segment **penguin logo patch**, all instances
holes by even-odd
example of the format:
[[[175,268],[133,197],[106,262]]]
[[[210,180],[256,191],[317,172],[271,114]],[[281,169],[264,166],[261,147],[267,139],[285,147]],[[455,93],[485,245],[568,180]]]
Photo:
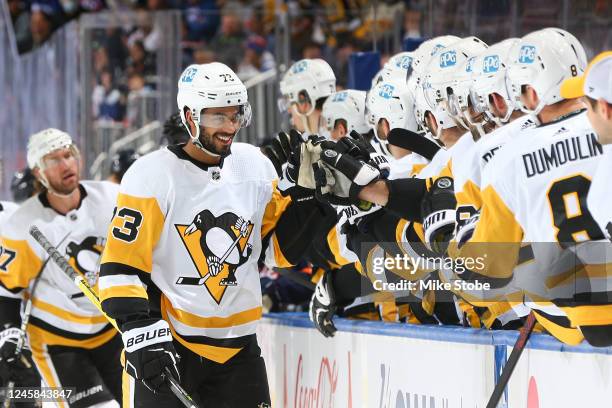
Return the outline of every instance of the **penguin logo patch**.
[[[211,296],[219,305],[228,286],[237,286],[237,281],[235,275],[236,270],[248,260],[252,251],[252,245],[248,243],[254,224],[250,221],[230,212],[225,213],[216,218],[208,209],[197,214],[190,225],[175,224],[176,229],[199,275],[198,277],[188,276],[180,276],[176,282],[177,285],[205,286]]]
[[[105,243],[105,238],[99,237],[93,237],[89,236],[79,243],[71,242],[66,246],[66,254],[68,258],[68,263],[86,279],[90,286],[94,287],[97,282],[100,257],[103,251]]]

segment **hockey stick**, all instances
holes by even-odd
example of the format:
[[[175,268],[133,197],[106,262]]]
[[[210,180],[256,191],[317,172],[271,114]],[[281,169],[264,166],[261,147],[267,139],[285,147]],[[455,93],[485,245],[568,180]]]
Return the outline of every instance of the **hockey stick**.
[[[395,128],[390,131],[387,139],[389,144],[412,151],[424,157],[430,161],[440,149],[440,146],[435,142],[427,138],[423,135],[409,131],[409,130],[401,128]]]
[[[201,286],[212,276],[209,271],[205,276],[200,278],[192,277],[179,277],[176,282],[176,284],[180,285]],[[239,241],[243,237],[241,233],[239,233],[238,236],[232,244],[228,248],[219,260],[218,263],[223,264],[231,252],[237,245]]]
[[[296,271],[291,269],[281,268],[273,268],[273,270],[282,276],[303,287],[315,291],[316,286],[313,282],[308,279],[304,273]]]
[[[514,370],[523,351],[536,323],[536,319],[533,310],[528,316],[513,347],[512,351],[508,359],[496,384],[492,394],[485,408],[496,408]]]
[[[34,295],[43,272],[46,266],[51,259],[49,255],[41,266],[35,278],[28,300],[27,300],[20,328],[22,334],[18,341],[15,351],[15,356],[20,356],[24,347],[26,339],[25,339],[27,327],[29,323]],[[10,380],[7,385],[7,390],[12,390],[15,386],[15,380]],[[3,404],[3,408],[10,408],[10,401],[7,397]],[[70,232],[56,245],[59,246],[67,239],[70,234]],[[27,360],[23,360],[27,368],[31,368],[31,366]]]
[[[62,255],[48,240],[36,226],[30,227],[30,233],[34,239],[38,242],[49,255],[52,260],[59,266],[61,270],[69,276],[86,296],[117,330],[120,334],[121,332],[116,321],[104,313],[102,309],[100,300],[89,284],[66,260]],[[192,399],[172,376],[168,368],[166,368],[165,373],[170,389],[186,408],[198,408]]]

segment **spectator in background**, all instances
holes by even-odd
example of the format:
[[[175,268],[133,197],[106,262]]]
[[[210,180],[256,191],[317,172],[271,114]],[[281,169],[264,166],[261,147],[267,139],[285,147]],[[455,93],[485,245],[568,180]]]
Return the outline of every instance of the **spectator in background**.
[[[246,35],[243,29],[242,23],[238,16],[232,11],[227,11],[222,15],[221,22],[221,28],[210,43],[210,48],[214,51],[217,56],[219,61],[224,63],[229,66],[232,70],[236,70],[239,62],[243,59],[243,44],[246,38]]]
[[[301,50],[308,44],[312,43],[314,31],[314,17],[311,13],[311,9],[308,14],[298,15],[292,23],[291,44],[292,44],[291,51],[291,59],[296,61],[300,59],[301,55]]]
[[[218,30],[220,23],[220,18],[219,9],[215,0],[187,0],[184,6],[183,16],[185,24],[186,30],[183,40],[190,42],[210,42]]]
[[[246,42],[243,60],[238,67],[237,74],[241,80],[245,80],[258,74],[274,68],[275,64],[274,58],[270,52],[266,50],[267,42],[263,37],[256,35],[251,35]]]
[[[144,76],[155,74],[155,60],[152,55],[147,52],[142,41],[136,41],[129,47],[128,70],[128,75],[133,74],[140,74]]]
[[[96,119],[103,119],[115,121],[122,121],[124,114],[123,99],[119,90],[114,87],[112,73],[108,70],[104,70],[101,75],[101,83],[95,87],[92,95],[94,110],[94,115]]]
[[[127,43],[128,48],[131,48],[136,42],[140,42],[143,46],[145,51],[149,53],[155,53],[159,47],[161,39],[161,32],[153,20],[153,14],[145,10],[140,10],[137,16],[138,28],[129,35]]]
[[[217,60],[216,56],[214,52],[208,49],[204,48],[199,48],[193,51],[193,64],[205,64],[209,63],[214,62]]]
[[[147,97],[150,96],[152,91],[150,87],[146,85],[144,77],[138,73],[131,73],[128,78],[127,114],[126,115],[129,127],[134,128],[138,128],[144,126],[150,121],[154,119],[154,112],[152,112],[151,99]]]
[[[304,47],[302,51],[302,59],[312,59],[323,58],[322,50],[322,46],[320,44],[313,41],[314,42],[307,43]]]
[[[49,13],[50,9],[44,9],[36,7],[33,4],[30,21],[30,27],[32,39],[32,46],[35,48],[43,44],[51,35],[55,27],[53,20],[53,15]]]
[[[21,0],[8,0],[8,6],[17,45],[18,52],[21,53],[25,52],[32,48],[32,34],[30,28],[30,13],[25,3]]]

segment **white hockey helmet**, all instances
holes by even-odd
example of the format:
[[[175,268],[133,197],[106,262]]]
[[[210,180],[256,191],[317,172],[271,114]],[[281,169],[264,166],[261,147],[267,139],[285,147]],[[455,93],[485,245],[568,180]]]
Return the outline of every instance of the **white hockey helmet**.
[[[251,111],[246,88],[240,79],[227,65],[217,62],[205,64],[188,66],[181,75],[178,82],[177,104],[179,109],[182,121],[190,136],[191,140],[195,145],[209,154],[215,156],[220,156],[205,149],[199,139],[200,135],[201,115],[203,110],[207,108],[215,108],[233,106],[238,106],[240,110],[238,119],[240,128],[248,126],[251,119]],[[196,131],[193,135],[186,121],[185,108],[189,109],[196,127]]]
[[[582,75],[587,65],[587,60],[585,52],[579,41],[571,34],[564,30],[557,28],[546,28],[529,34],[521,38],[511,49],[509,53],[506,74],[506,83],[507,91],[514,101],[516,107],[527,113],[538,115],[543,107],[561,101],[560,87],[564,80],[576,76]],[[536,90],[539,100],[538,106],[532,110],[528,109],[521,101],[522,86],[528,85]]]
[[[447,35],[443,36],[440,36],[427,40],[420,44],[418,48],[413,53],[412,70],[421,73],[424,71],[432,57],[437,54],[438,51],[456,42],[461,40],[461,38],[453,35]]]
[[[500,126],[508,121],[514,109],[514,104],[507,92],[505,81],[505,75],[507,63],[507,58],[510,50],[519,40],[516,38],[509,38],[493,45],[476,57],[472,67],[472,83],[470,91],[470,101],[474,110],[477,112],[486,114],[488,118]],[[506,102],[508,108],[505,116],[501,118],[496,117],[492,112],[489,96],[494,93],[500,95]]]
[[[460,124],[466,128],[460,110],[467,106],[471,77],[472,58],[486,49],[487,45],[479,39],[473,36],[465,38],[442,49],[432,58],[427,67],[427,73],[423,83],[424,96],[438,124],[436,138],[440,136],[442,129],[448,129]],[[449,119],[454,118],[456,122]]]
[[[380,73],[383,81],[406,82],[412,73],[412,63],[414,59],[414,52],[401,52],[394,55],[385,63]]]
[[[328,63],[322,59],[303,59],[293,64],[285,74],[280,82],[280,89],[281,97],[279,100],[279,109],[283,112],[287,111],[292,103],[298,103],[298,98],[300,93],[304,93],[310,101],[311,105],[311,110],[305,114],[309,115],[314,111],[317,100],[330,95],[336,91],[336,78],[332,69]]]
[[[366,120],[370,127],[374,130],[376,137],[380,140],[377,130],[378,123],[383,119],[387,120],[390,129],[401,128],[407,129],[416,132],[418,127],[413,113],[414,105],[414,97],[412,93],[405,84],[399,81],[393,82],[382,82],[378,84],[369,91],[366,100]]]
[[[29,169],[33,169],[37,167],[44,171],[44,167],[43,157],[56,150],[67,148],[74,149],[78,156],[78,150],[74,144],[71,136],[67,133],[54,128],[48,128],[30,136],[27,147],[27,161]]]
[[[53,128],[49,128],[30,136],[27,147],[27,162],[30,169],[39,168],[38,179],[47,189],[52,190],[44,171],[47,167],[44,158],[48,154],[60,149],[69,148],[77,161],[80,161],[80,153],[69,134],[60,130]]]
[[[321,134],[329,139],[331,138],[331,132],[338,120],[345,120],[348,134],[353,130],[362,134],[368,132],[369,128],[365,118],[365,106],[366,92],[357,90],[346,90],[334,93],[327,99],[323,105],[319,123],[319,130]]]

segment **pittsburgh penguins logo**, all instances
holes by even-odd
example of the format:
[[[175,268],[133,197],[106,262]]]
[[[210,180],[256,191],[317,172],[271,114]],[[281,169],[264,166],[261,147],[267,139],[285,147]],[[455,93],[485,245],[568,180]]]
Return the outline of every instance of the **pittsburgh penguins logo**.
[[[96,284],[98,276],[98,269],[100,258],[104,248],[105,239],[100,237],[87,237],[81,243],[71,242],[67,245],[66,252],[69,264],[77,271],[83,275],[92,287]]]
[[[253,227],[253,223],[229,211],[216,218],[208,209],[197,214],[190,225],[175,224],[175,226],[200,276],[196,277],[183,276],[178,278],[176,283],[180,285],[204,285],[212,297],[219,304],[228,286],[237,286],[237,280],[235,274],[236,270],[248,260],[252,252],[252,245],[248,243]]]

